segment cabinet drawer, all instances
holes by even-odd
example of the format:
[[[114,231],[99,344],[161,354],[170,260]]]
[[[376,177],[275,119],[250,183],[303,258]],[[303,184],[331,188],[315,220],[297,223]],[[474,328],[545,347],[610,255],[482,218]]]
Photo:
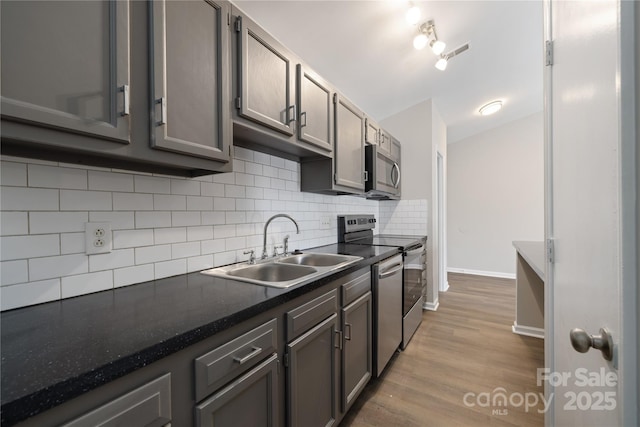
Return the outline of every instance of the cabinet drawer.
[[[371,276],[370,271],[342,285],[342,302],[343,306],[345,306],[356,300],[359,297],[365,294],[371,290]]]
[[[233,379],[251,368],[266,357],[277,351],[277,322],[275,318],[266,323],[219,347],[195,359],[195,384],[196,400],[199,401]]]
[[[295,309],[288,312],[286,316],[287,326],[287,341],[291,341],[317,324],[332,314],[337,313],[337,289],[333,290],[302,305]]]
[[[114,400],[71,422],[64,425],[64,427],[86,427],[147,426],[161,427],[171,424],[171,387],[170,374],[166,374]]]

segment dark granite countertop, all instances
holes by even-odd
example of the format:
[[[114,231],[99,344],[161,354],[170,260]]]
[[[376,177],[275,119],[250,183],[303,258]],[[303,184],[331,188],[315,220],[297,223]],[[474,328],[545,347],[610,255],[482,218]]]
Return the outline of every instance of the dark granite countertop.
[[[4,312],[0,315],[1,335],[1,425],[10,425],[42,412],[176,352],[263,312],[302,295],[344,275],[393,255],[395,248],[340,244],[311,248],[305,251],[359,255],[364,259],[346,269],[314,282],[285,289],[272,288],[194,273],[165,278],[126,287]]]

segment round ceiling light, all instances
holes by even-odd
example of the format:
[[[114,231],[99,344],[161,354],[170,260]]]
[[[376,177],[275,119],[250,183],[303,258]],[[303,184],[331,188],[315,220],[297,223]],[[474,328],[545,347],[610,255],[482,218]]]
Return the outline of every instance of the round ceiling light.
[[[418,50],[425,48],[428,43],[428,37],[424,34],[419,34],[414,38],[413,43],[414,48]]]
[[[407,22],[411,25],[415,25],[419,22],[421,14],[420,9],[416,6],[414,5],[410,7],[406,13],[405,18]]]
[[[486,116],[493,114],[497,112],[502,108],[503,103],[501,100],[497,100],[486,104],[481,107],[480,107],[479,111],[481,115]]]

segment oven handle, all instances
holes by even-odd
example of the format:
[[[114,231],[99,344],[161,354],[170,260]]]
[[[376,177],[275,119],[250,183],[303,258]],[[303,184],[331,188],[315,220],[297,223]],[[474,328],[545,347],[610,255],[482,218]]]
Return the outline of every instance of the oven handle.
[[[419,248],[409,251],[407,251],[406,254],[407,256],[411,256],[422,253],[424,250],[424,246],[422,245],[421,244]]]
[[[389,277],[402,270],[403,269],[403,265],[402,263],[398,263],[393,265],[391,270],[387,270],[384,272],[380,272],[378,276],[381,280],[382,279]]]

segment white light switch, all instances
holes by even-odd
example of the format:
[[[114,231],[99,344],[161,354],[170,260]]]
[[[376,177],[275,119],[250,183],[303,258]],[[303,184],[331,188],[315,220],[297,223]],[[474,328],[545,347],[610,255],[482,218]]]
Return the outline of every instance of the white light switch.
[[[112,239],[111,224],[108,222],[90,222],[85,224],[85,251],[88,255],[93,254],[110,253],[112,249]]]

